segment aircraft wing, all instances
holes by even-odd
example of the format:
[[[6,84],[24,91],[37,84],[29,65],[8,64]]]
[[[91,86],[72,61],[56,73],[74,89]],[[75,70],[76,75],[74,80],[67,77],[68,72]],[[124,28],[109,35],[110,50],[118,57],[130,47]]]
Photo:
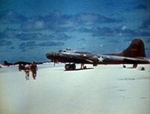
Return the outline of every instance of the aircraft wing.
[[[95,57],[95,58],[92,56],[87,55],[87,54],[73,53],[68,52],[64,52],[62,53],[64,57],[65,55],[67,58],[71,58],[78,59],[86,61],[90,63],[94,63],[94,59],[98,59]]]
[[[74,53],[66,52],[62,52],[63,55],[69,57],[73,57],[80,56],[82,54]]]

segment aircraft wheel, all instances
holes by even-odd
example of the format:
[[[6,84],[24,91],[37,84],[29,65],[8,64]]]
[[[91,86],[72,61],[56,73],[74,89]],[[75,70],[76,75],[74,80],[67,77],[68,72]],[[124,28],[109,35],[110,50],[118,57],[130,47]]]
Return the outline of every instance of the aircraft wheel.
[[[85,67],[84,65],[83,69],[87,69],[86,65]]]
[[[66,64],[65,66],[65,70],[70,70],[70,64]]]
[[[123,68],[126,68],[125,64],[124,66],[123,64]]]
[[[75,64],[71,64],[70,66],[71,70],[75,70],[76,69],[76,65]]]
[[[65,66],[65,70],[75,70],[76,69],[76,65],[74,64],[66,64]]]

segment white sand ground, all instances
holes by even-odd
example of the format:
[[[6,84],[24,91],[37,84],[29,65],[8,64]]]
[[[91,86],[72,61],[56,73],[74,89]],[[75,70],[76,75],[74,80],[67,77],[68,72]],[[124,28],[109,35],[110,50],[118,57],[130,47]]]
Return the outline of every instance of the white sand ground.
[[[109,66],[101,65],[92,69],[84,70],[68,71],[64,71],[64,67],[62,65],[57,65],[53,68],[51,64],[47,64],[43,65],[39,65],[38,75],[36,80],[33,80],[30,75],[30,80],[26,81],[24,76],[24,72],[19,72],[16,66],[0,68],[0,114],[150,114],[150,65],[141,65],[145,67],[145,71],[140,71],[141,66],[135,69],[125,68],[127,69],[122,68],[122,65],[117,65]]]

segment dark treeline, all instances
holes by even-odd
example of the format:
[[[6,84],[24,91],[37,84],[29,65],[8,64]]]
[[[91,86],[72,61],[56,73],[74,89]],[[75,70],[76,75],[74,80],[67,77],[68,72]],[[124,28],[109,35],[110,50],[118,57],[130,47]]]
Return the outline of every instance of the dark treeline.
[[[32,62],[20,61],[12,63],[8,62],[9,61],[4,61],[3,64],[3,65],[7,66],[14,65],[24,64],[22,65],[31,64],[32,64]],[[44,62],[34,62],[37,64],[42,64],[46,62],[48,61],[46,61]]]

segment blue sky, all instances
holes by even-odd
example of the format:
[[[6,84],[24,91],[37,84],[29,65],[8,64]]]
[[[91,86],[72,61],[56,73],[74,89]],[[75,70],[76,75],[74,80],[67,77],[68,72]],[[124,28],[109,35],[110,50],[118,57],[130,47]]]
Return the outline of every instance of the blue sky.
[[[6,60],[15,62],[20,60],[29,61],[43,61],[47,60],[44,54],[50,51],[68,48],[79,50],[87,51],[95,53],[106,53],[119,52],[125,49],[131,42],[135,38],[140,38],[144,41],[145,45],[146,53],[147,57],[150,57],[150,5],[150,0],[128,0],[124,1],[114,0],[82,0],[78,1],[70,0],[44,0],[1,0],[0,3],[0,62]]]

